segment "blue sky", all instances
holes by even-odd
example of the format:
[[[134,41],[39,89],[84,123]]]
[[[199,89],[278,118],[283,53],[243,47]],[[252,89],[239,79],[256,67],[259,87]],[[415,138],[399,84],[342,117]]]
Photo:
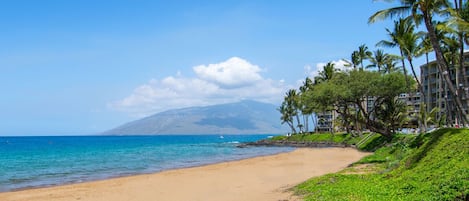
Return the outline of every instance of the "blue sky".
[[[285,90],[296,86],[298,81],[314,73],[322,63],[348,58],[359,45],[367,44],[373,51],[378,40],[386,39],[385,27],[390,27],[391,22],[381,22],[371,25],[366,24],[368,17],[376,11],[391,6],[391,4],[369,0],[347,1],[162,1],[129,0],[71,1],[52,0],[33,1],[18,0],[14,1],[2,1],[0,5],[0,91],[0,135],[74,135],[98,133],[149,114],[179,107],[206,105],[252,99],[278,104]]]

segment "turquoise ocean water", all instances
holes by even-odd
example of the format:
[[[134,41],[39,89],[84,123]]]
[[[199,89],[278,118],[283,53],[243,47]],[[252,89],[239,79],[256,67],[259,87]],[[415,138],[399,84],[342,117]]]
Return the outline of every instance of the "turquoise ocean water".
[[[266,135],[190,135],[180,136],[169,135],[165,136],[98,136],[48,137],[0,137],[0,192],[10,191],[28,188],[33,188],[88,181],[124,176],[157,172],[164,170],[188,167],[242,159],[291,151],[292,148],[257,147],[237,148],[238,143],[253,141],[269,137]]]

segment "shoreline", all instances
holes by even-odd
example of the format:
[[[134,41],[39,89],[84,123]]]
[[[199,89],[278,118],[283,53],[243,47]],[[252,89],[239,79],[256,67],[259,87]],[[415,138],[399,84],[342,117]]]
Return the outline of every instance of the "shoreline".
[[[292,198],[291,193],[286,190],[312,177],[339,171],[368,154],[351,148],[321,148],[317,149],[305,148],[300,148],[295,150],[278,154],[251,158],[186,168],[168,170],[155,173],[143,174],[86,182],[47,187],[5,192],[0,193],[0,200],[11,201],[35,200],[40,201],[50,200],[54,201],[71,200],[84,200],[91,201],[114,200],[201,200],[209,201],[214,200],[288,200]]]
[[[223,163],[237,162],[240,161],[263,157],[273,156],[281,154],[293,152],[300,147],[290,147],[293,149],[276,153],[262,155],[258,155],[245,158],[221,160],[223,161],[203,162],[199,164],[163,169],[151,172],[147,172],[133,173],[118,175],[93,179],[87,179],[79,181],[62,183],[49,185],[42,185],[29,187],[17,188],[11,190],[3,191],[0,190],[0,195],[3,193],[11,193],[31,190],[40,189],[51,188],[70,185],[74,185],[86,183],[117,179],[129,177],[133,177],[140,176],[158,174],[163,172],[172,171],[176,171],[181,170],[201,167],[215,165]],[[331,147],[316,147],[319,148],[333,148]],[[313,146],[309,148],[314,148]],[[289,146],[284,146],[287,147]]]

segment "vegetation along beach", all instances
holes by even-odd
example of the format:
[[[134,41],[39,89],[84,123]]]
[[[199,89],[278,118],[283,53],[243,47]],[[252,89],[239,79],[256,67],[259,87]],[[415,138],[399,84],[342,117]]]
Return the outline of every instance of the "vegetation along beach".
[[[404,200],[469,201],[469,53],[465,50],[469,44],[469,2],[464,0],[326,1],[206,1],[202,2],[172,1],[45,1],[4,2],[0,4],[0,23],[4,29],[0,33],[0,89],[3,93],[0,104],[0,201],[7,201],[195,201]]]

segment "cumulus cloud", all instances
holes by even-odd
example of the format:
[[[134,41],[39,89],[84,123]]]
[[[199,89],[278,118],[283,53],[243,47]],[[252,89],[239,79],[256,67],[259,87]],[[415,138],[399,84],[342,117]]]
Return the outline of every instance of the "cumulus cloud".
[[[146,83],[139,86],[128,96],[122,99],[108,104],[109,107],[115,110],[127,112],[134,116],[139,117],[170,109],[194,106],[198,106],[225,103],[248,99],[274,103],[280,102],[283,94],[290,86],[286,86],[283,80],[274,80],[262,77],[260,67],[256,66],[241,58],[234,57],[220,63],[196,66],[192,68],[195,73],[196,77],[183,77],[179,72],[177,76],[169,76],[159,80],[153,79]]]
[[[259,73],[261,70],[259,67],[248,62],[247,61],[237,57],[233,57],[224,62],[219,63],[217,64],[201,65],[193,67],[194,72],[196,73],[198,77],[207,81],[213,82],[223,87],[237,87],[245,85],[249,85],[261,80],[263,79]]]

